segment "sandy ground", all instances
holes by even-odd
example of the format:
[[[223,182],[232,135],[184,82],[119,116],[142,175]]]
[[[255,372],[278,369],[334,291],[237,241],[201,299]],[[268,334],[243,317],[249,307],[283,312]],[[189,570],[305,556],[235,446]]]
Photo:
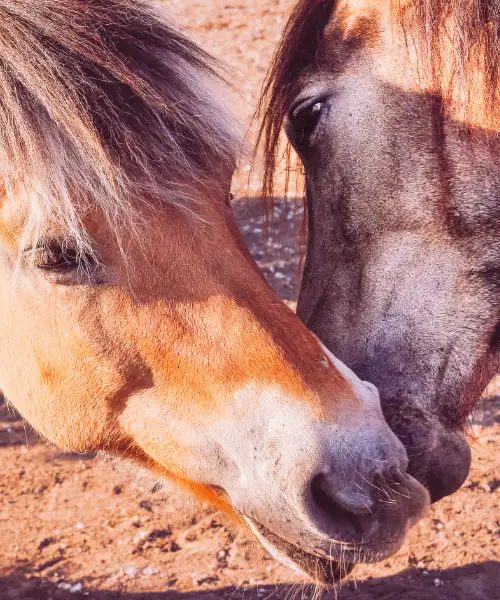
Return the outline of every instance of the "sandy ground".
[[[314,590],[300,585],[300,577],[275,562],[220,515],[170,491],[166,492],[96,457],[64,454],[37,438],[12,410],[0,403],[0,600],[77,600],[88,598],[99,600],[171,600],[252,599],[310,597]],[[493,386],[474,418],[473,464],[469,480],[457,494],[439,503],[413,531],[403,549],[382,564],[358,567],[350,580],[339,591],[340,599],[379,600],[494,600],[500,598],[500,482],[496,455],[500,447],[500,397],[494,395],[500,387]],[[288,0],[273,1],[171,0],[169,8],[203,46],[233,66],[235,112],[247,125],[268,60],[292,2]],[[293,303],[296,294],[298,266],[297,237],[300,225],[293,211],[279,203],[267,253],[261,239],[263,223],[259,202],[238,200],[235,205],[242,232],[270,282],[285,300]]]

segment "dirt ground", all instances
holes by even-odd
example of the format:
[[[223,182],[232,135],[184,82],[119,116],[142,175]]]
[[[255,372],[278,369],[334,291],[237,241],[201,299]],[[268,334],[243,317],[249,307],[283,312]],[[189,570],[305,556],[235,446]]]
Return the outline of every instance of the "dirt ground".
[[[144,479],[93,456],[64,454],[42,441],[0,400],[0,600],[112,600],[154,600],[271,599],[310,598],[315,590],[301,585],[301,577],[278,564],[216,512],[200,507],[174,490],[163,490]],[[496,456],[500,447],[500,394],[499,384],[492,386],[473,419],[473,465],[468,481],[459,492],[435,505],[428,516],[414,528],[405,546],[392,558],[381,564],[359,567],[338,592],[340,600],[500,600],[500,479]],[[235,68],[235,109],[241,119],[248,124],[264,71],[287,13],[293,3],[289,0],[196,0],[171,0],[167,6],[205,47]],[[271,283],[286,302],[293,303],[297,291],[299,214],[278,202],[267,252],[262,242],[263,219],[259,201],[239,199],[234,209],[249,245]]]

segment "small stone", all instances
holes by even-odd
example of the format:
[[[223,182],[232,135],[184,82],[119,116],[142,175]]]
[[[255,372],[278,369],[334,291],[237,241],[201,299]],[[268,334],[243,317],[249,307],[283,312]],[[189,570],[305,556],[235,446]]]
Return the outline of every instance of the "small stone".
[[[72,584],[64,582],[58,584],[58,588],[65,590],[70,590],[72,586]]]
[[[500,489],[500,479],[496,478],[494,478],[488,482],[488,485],[490,493],[492,493],[496,491],[498,489]]]
[[[145,531],[139,531],[134,538],[134,543],[137,543],[141,541],[147,537],[148,535],[149,534]]]
[[[216,576],[202,575],[195,577],[193,577],[193,580],[200,586],[206,584],[214,583],[218,581],[218,577]]]
[[[174,541],[170,541],[161,547],[161,551],[164,552],[172,552],[174,553],[180,550],[182,548]],[[160,550],[160,548],[156,548],[155,550]]]

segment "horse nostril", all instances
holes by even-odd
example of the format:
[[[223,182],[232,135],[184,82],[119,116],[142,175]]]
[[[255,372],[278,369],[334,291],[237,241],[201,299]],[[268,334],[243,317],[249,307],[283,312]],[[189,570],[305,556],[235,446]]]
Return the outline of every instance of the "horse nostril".
[[[364,517],[371,514],[372,499],[364,495],[360,491],[348,493],[336,490],[325,474],[318,474],[312,479],[310,487],[311,499],[313,504],[312,511],[319,522],[328,530],[333,526],[336,530],[340,526],[348,536],[361,536],[365,527],[362,522]]]
[[[311,483],[311,489],[313,494],[313,498],[317,498],[322,504],[328,501],[333,502],[339,505],[344,509],[356,514],[366,514],[372,512],[373,501],[370,493],[369,494],[358,485],[348,486],[354,488],[344,490],[334,489],[334,485],[328,480],[327,476],[320,474],[315,476]]]
[[[350,515],[350,517],[372,515],[378,510],[378,504],[388,496],[388,489],[400,486],[404,477],[400,469],[398,459],[392,458],[378,464],[376,469],[363,475],[358,471],[353,478],[346,481],[333,481],[328,474],[320,473],[313,477],[310,486],[311,497],[315,507],[335,520],[342,516]]]

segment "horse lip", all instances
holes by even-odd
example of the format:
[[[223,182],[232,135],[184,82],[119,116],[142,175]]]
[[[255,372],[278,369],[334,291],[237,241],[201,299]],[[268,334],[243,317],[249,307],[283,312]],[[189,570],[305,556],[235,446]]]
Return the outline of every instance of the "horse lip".
[[[318,584],[328,587],[332,587],[346,577],[353,569],[355,564],[351,562],[340,562],[328,557],[323,553],[316,553],[302,550],[290,542],[273,533],[263,525],[250,517],[244,516],[245,520],[266,549],[278,560],[287,566],[304,574]]]

